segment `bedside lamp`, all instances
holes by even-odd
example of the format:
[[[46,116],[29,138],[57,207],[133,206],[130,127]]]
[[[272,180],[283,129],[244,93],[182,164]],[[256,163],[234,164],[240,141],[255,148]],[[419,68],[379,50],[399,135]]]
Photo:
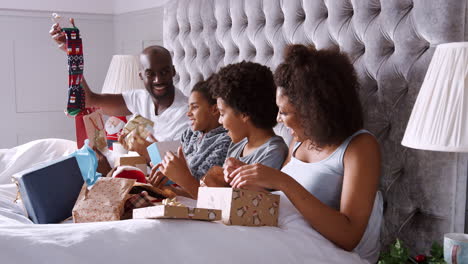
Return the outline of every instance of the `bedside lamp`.
[[[138,57],[133,55],[114,55],[111,61],[101,93],[118,94],[123,92],[132,90],[137,89],[145,89],[143,81],[139,78],[139,64]]]
[[[133,55],[114,55],[111,61],[101,93],[114,94],[120,94],[126,91],[137,89],[144,89],[144,84],[139,75],[139,62],[137,57]],[[121,131],[127,121],[126,116],[111,116],[106,120],[105,126],[107,137],[107,144],[110,149],[113,149],[113,143],[117,141],[119,132]]]
[[[416,149],[451,152],[468,152],[468,91],[466,87],[468,83],[468,42],[457,42],[438,45],[433,56],[413,109],[401,145]],[[468,248],[468,235],[460,233],[452,233],[444,235],[444,259],[451,264],[453,259],[461,263],[468,260],[468,251],[463,252],[462,247]],[[459,192],[455,191],[457,203],[462,203],[456,208],[462,207],[465,213],[466,199],[466,188]],[[462,226],[461,219],[455,219],[455,226]],[[466,176],[462,181],[456,184],[466,185]]]
[[[468,83],[468,42],[461,42],[457,43],[450,43],[438,45],[432,59],[414,106],[401,144],[411,148],[437,151],[458,152],[468,152],[468,92],[465,88]]]

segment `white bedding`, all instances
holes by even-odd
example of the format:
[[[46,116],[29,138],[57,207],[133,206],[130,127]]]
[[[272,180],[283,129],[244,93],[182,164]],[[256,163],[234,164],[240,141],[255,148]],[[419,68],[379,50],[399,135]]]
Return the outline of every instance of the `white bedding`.
[[[35,164],[45,161],[52,160],[71,153],[77,149],[76,142],[63,139],[43,139],[29,142],[11,149],[0,149],[0,184],[4,184],[11,183],[11,175],[28,168]]]
[[[98,223],[35,225],[21,214],[21,207],[12,202],[15,196],[15,186],[11,184],[0,185],[0,263],[12,263],[142,263],[146,262],[163,263],[321,263],[366,263],[355,253],[347,252],[338,248],[311,228],[283,194],[281,198],[279,222],[279,228],[271,227],[252,227],[226,226],[220,223],[186,220],[130,220]],[[3,180],[18,167],[10,162],[7,173],[0,172],[0,182],[8,182],[9,178]],[[71,146],[64,142],[63,150]],[[18,147],[15,151],[24,151],[23,147]],[[45,160],[34,157],[35,162]]]

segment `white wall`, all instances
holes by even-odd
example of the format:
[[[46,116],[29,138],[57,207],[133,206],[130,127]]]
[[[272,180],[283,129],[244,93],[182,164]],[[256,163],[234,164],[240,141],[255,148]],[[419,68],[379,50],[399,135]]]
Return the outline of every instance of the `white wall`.
[[[9,148],[36,139],[53,137],[75,139],[74,119],[66,117],[64,113],[66,106],[68,78],[66,59],[65,53],[58,50],[50,38],[48,32],[51,25],[50,12],[32,11],[0,10],[0,35],[4,36],[0,40],[0,80],[1,84],[0,111],[3,117],[0,126],[2,133],[0,140],[0,148]],[[83,33],[83,37],[85,56],[85,74],[89,82],[99,90],[103,83],[109,62],[114,51],[113,15],[69,14],[63,14],[76,17],[78,26]]]
[[[74,119],[65,116],[64,111],[66,107],[67,85],[66,55],[57,49],[48,34],[51,24],[50,14],[61,5],[54,6],[50,5],[55,1],[39,1],[42,5],[21,5],[22,1],[17,1],[14,6],[3,0],[0,4],[0,34],[4,37],[0,38],[0,111],[3,117],[0,121],[0,148],[9,148],[35,139],[56,137],[75,140]],[[75,9],[86,13],[73,13],[61,12],[62,17],[76,17],[76,25],[81,29],[84,45],[85,75],[89,84],[94,91],[100,91],[105,78],[110,61],[113,54],[137,54],[146,46],[156,44],[162,44],[163,20],[163,6],[152,8],[141,11],[130,12],[119,14],[107,14],[103,7],[100,2],[96,7],[85,9]],[[19,10],[28,7],[44,10],[48,8],[56,8],[44,11],[30,10]],[[69,9],[74,11],[71,5],[63,5],[64,10]],[[101,14],[92,14],[94,10],[103,10]],[[86,3],[91,1],[80,1]],[[37,1],[27,1],[32,3]]]
[[[150,9],[156,7],[160,7],[170,0],[137,0],[133,1],[125,0],[1,0],[0,5],[0,9],[11,9],[33,11],[44,11],[67,12],[83,13],[102,14],[121,14],[136,11]]]
[[[135,1],[121,0],[114,0],[114,13],[116,14],[120,14],[135,11],[144,10],[162,6],[167,2],[171,0],[139,0]]]
[[[103,14],[113,14],[114,8],[114,0],[2,0],[0,3],[0,8],[7,9],[11,9],[33,11],[43,11],[66,12],[84,13]]]
[[[164,11],[163,7],[159,7],[150,9],[122,14],[114,16],[115,51],[119,54],[139,54],[142,49],[150,45],[163,45],[163,19]]]

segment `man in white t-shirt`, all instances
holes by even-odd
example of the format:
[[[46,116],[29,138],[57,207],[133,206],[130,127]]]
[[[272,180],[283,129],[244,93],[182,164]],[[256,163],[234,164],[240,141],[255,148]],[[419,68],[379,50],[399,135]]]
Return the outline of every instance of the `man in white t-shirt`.
[[[105,114],[113,116],[125,116],[133,114],[138,114],[154,122],[154,136],[157,141],[168,141],[179,140],[182,133],[189,127],[188,118],[186,115],[188,99],[184,96],[182,92],[174,87],[173,78],[176,74],[169,51],[163,47],[159,46],[151,46],[144,49],[140,55],[141,70],[139,74],[145,85],[146,90],[134,90],[120,94],[101,94],[92,92],[84,79],[82,81],[82,85],[85,91],[86,99],[86,107],[100,107]],[[59,47],[64,47],[65,39],[65,35],[61,30],[59,24],[54,24],[49,32],[52,37],[59,45]],[[134,151],[145,150],[148,143],[140,146],[135,146]]]
[[[126,92],[122,94],[123,99],[128,110],[133,113],[137,113],[146,118],[154,121],[154,137],[159,141],[170,141],[179,140],[183,132],[187,129],[189,124],[187,114],[188,100],[180,90],[175,88],[173,84],[173,78],[175,75],[175,71],[169,51],[160,46],[150,46],[143,50],[140,56],[141,67],[140,77],[144,82],[146,90],[134,90]]]

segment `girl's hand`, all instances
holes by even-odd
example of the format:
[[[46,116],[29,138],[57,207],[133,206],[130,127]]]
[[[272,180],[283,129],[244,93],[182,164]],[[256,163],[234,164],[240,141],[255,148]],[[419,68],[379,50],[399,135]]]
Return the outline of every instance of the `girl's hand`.
[[[161,170],[163,174],[173,181],[179,184],[179,185],[183,185],[183,182],[187,180],[187,178],[193,178],[189,169],[182,150],[182,147],[178,147],[178,156],[171,152],[167,152],[161,163]]]
[[[290,177],[286,174],[276,169],[260,164],[255,164],[251,165],[245,165],[238,168],[231,173],[230,176],[231,179],[230,184],[233,188],[240,188],[254,190],[264,189],[268,189],[281,190],[281,187]]]
[[[226,183],[230,183],[232,179],[231,173],[236,169],[244,165],[246,165],[246,163],[240,161],[234,158],[231,157],[226,159],[224,165],[223,164],[224,181],[225,179]]]
[[[150,184],[157,188],[160,188],[164,186],[168,180],[168,179],[160,170],[160,168],[163,166],[160,164],[155,165],[157,166],[153,166],[149,177],[148,180]]]

